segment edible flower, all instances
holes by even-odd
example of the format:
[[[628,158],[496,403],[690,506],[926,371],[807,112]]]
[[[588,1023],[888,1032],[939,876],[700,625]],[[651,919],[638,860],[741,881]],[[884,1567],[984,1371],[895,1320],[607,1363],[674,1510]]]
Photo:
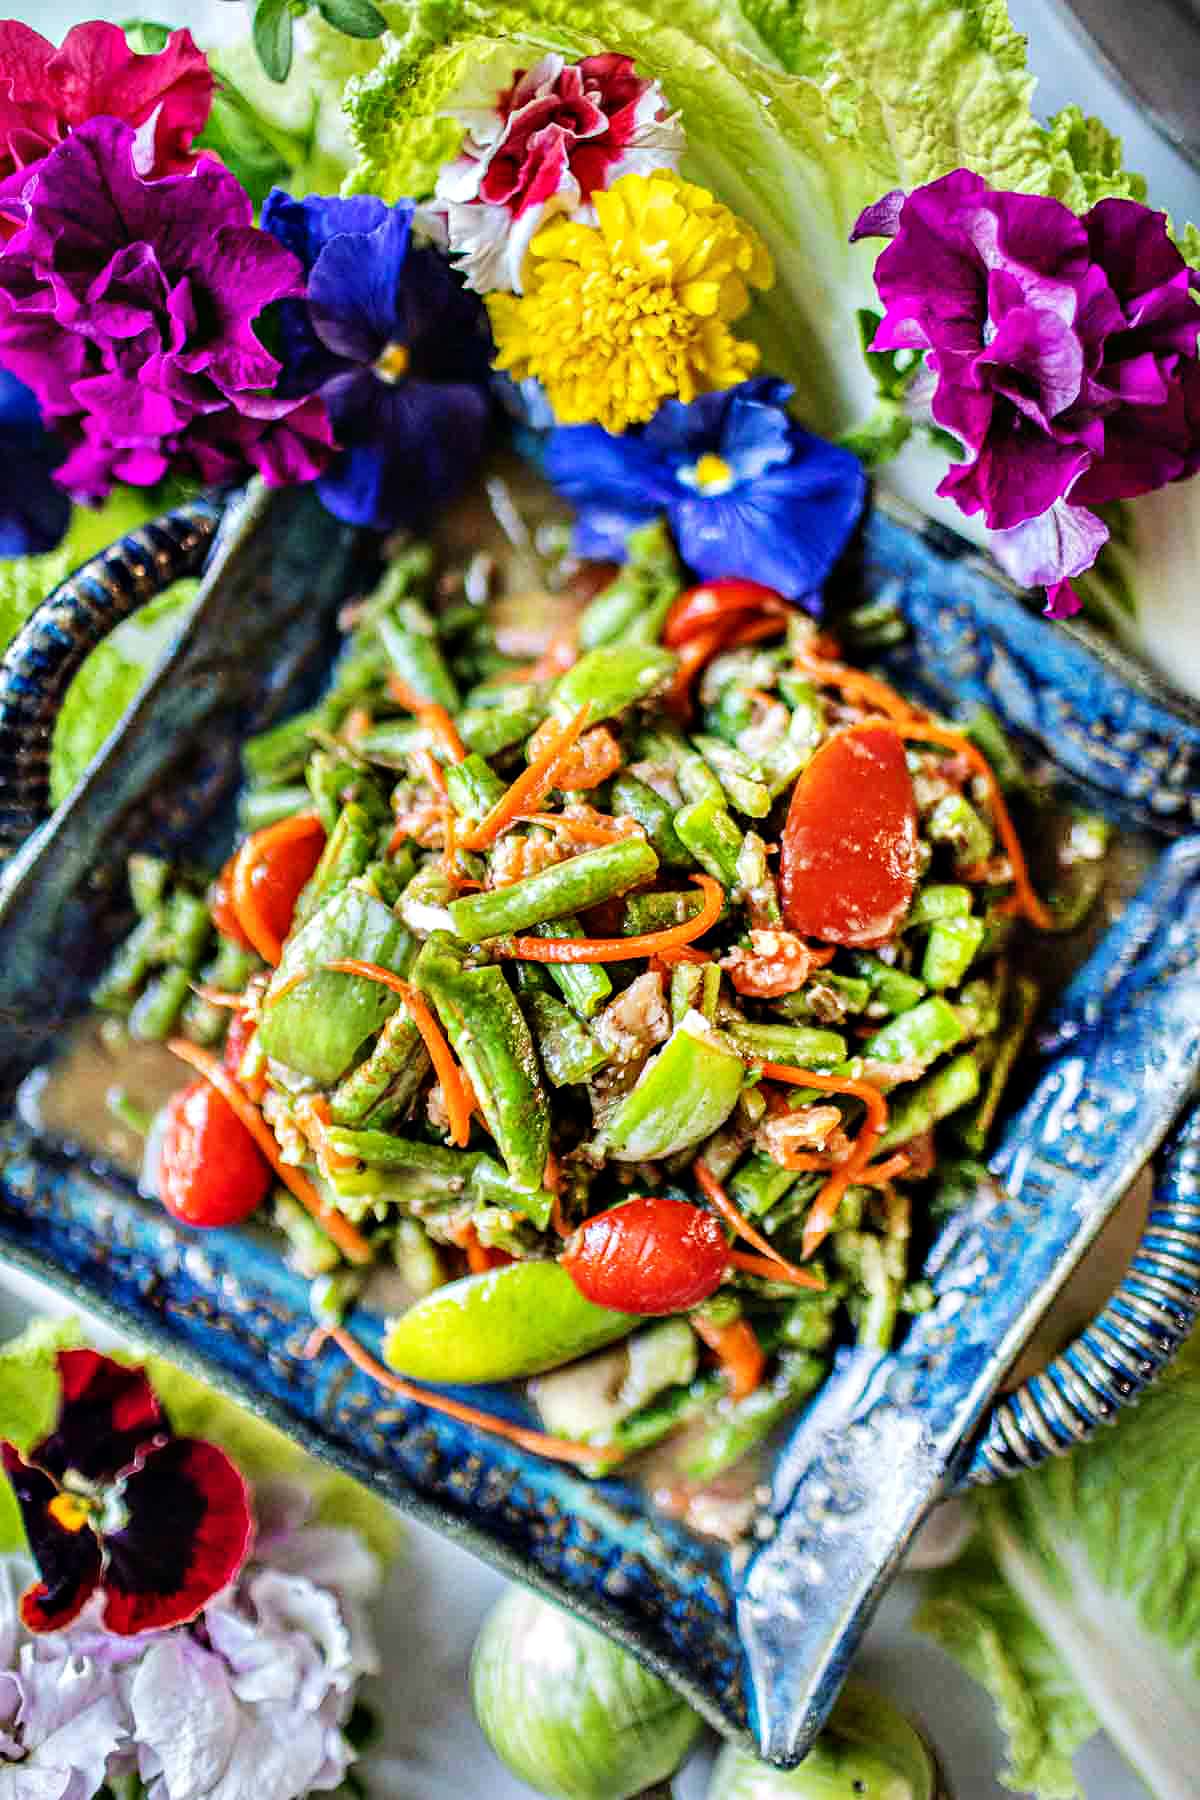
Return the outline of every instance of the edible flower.
[[[664,169],[648,175],[629,173],[593,197],[597,226],[556,217],[533,237],[525,269],[523,297],[494,292],[486,297],[498,349],[496,365],[519,381],[531,375],[542,381],[557,419],[564,424],[598,423],[614,434],[650,420],[664,399],[692,400],[701,393],[733,387],[757,366],[758,347],[735,338],[728,327],[750,307],[750,288],[767,289],[774,278],[770,256],[756,233],[707,191]]]
[[[64,1350],[56,1357],[62,1395],[56,1428],[24,1457],[11,1442],[0,1445],[0,1456],[15,1493],[40,1578],[20,1599],[20,1618],[30,1632],[53,1632],[75,1620],[95,1593],[102,1595],[102,1622],[106,1630],[125,1637],[191,1620],[235,1576],[249,1553],[253,1530],[248,1494],[243,1478],[224,1452],[200,1440],[175,1436],[143,1371],[128,1368],[90,1350]]]
[[[703,581],[734,577],[756,581],[791,599],[815,598],[861,514],[867,487],[862,466],[854,455],[805,431],[786,411],[793,390],[783,381],[763,377],[684,403],[667,400],[646,427],[617,438],[597,426],[562,427],[549,436],[544,464],[552,482],[577,510],[575,549],[587,558],[623,560],[629,531],[655,517],[665,515],[681,556]]]
[[[639,78],[629,56],[602,53],[568,64],[561,55],[549,53],[531,69],[502,74],[499,87],[490,64],[482,70],[486,87],[477,82],[446,111],[468,127],[459,156],[440,170],[432,203],[421,212],[420,222],[442,240],[470,287],[482,294],[496,288],[520,292],[522,263],[533,235],[555,213],[571,213],[595,222],[589,206],[595,190],[611,187],[623,174],[676,166],[684,148],[684,135],[657,82]]]
[[[56,547],[66,530],[70,513],[70,501],[53,474],[63,452],[44,428],[34,394],[13,376],[0,368],[0,556],[8,557],[43,553]]]
[[[264,228],[297,256],[308,278],[306,300],[287,303],[281,317],[285,393],[320,389],[341,451],[316,484],[323,502],[339,519],[380,529],[422,524],[470,479],[482,453],[488,410],[488,349],[481,309],[437,251],[412,245],[413,202],[390,205],[370,196],[351,199],[312,196],[298,200],[277,189],[268,194],[261,217]]]
[[[1190,291],[1198,278],[1168,237],[1165,216],[1126,199],[1103,199],[1080,218],[1054,198],[991,190],[979,176],[960,169],[907,195],[891,194],[861,215],[853,235],[893,238],[876,265],[876,284],[886,310],[872,348],[921,350],[936,381],[930,401],[933,419],[960,439],[969,454],[949,471],[937,489],[968,514],[981,513],[996,535],[994,551],[1015,580],[1048,587],[1047,612],[1057,617],[1079,609],[1070,581],[1093,563],[1109,532],[1091,508],[1156,489],[1200,470],[1200,305]]]
[[[5,203],[18,199],[33,167],[74,129],[101,115],[135,126],[134,164],[145,179],[189,171],[197,159],[191,143],[209,118],[215,82],[206,59],[186,29],[171,32],[161,50],[151,54],[136,54],[118,25],[94,20],[73,27],[58,47],[27,25],[11,19],[0,21],[0,215],[9,210]]]
[[[24,222],[0,255],[0,364],[34,390],[45,422],[69,452],[55,477],[69,493],[101,499],[117,480],[148,486],[170,473],[216,483],[242,475],[249,461],[271,482],[308,480],[329,458],[330,433],[321,402],[272,393],[281,366],[256,335],[255,322],[270,303],[303,290],[298,261],[252,223],[251,202],[238,181],[216,161],[204,157],[191,173],[147,181],[137,168],[137,132],[117,120],[100,117],[78,127],[38,164],[23,191]]]

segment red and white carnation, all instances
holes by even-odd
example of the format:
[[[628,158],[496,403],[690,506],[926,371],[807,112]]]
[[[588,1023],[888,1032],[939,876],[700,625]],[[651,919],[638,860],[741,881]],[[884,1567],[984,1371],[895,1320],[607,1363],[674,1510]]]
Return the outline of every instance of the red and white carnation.
[[[678,166],[686,140],[677,115],[671,113],[659,83],[639,77],[629,56],[602,53],[571,64],[550,53],[530,69],[497,77],[494,63],[472,93],[462,92],[448,112],[466,127],[461,154],[441,170],[432,203],[422,210],[421,225],[451,254],[470,288],[482,293],[498,289],[521,292],[521,266],[530,241],[542,223],[555,213],[567,212],[594,224],[591,196],[626,174]]]

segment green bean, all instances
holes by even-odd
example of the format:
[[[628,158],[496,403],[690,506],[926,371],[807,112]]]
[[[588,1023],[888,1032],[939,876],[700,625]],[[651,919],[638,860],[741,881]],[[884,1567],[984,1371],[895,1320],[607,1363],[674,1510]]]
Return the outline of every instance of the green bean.
[[[374,1129],[354,1129],[332,1126],[325,1133],[328,1145],[335,1155],[364,1163],[373,1168],[419,1174],[447,1192],[463,1192],[477,1162],[479,1153],[455,1149]]]
[[[721,806],[725,805],[725,791],[717,774],[701,753],[680,738],[674,753],[674,764],[680,790],[686,800],[691,802],[708,801]]]
[[[312,804],[308,787],[293,786],[274,788],[248,788],[243,790],[238,802],[238,822],[240,830],[246,835],[261,830],[307,809]]]
[[[738,1049],[752,1057],[800,1068],[811,1068],[819,1072],[831,1069],[846,1058],[847,1046],[845,1038],[837,1032],[814,1027],[754,1023],[732,1019],[724,1028]]]
[[[985,707],[978,707],[962,727],[963,734],[971,740],[983,754],[989,763],[1003,792],[1007,794],[1023,790],[1028,787],[1027,777],[1005,731],[994,713]]]
[[[738,879],[738,859],[742,846],[743,834],[724,805],[723,799],[710,796],[689,803],[675,814],[675,828],[680,838],[704,870],[727,889],[736,887]]]
[[[965,886],[950,884],[927,884],[917,894],[903,922],[903,929],[932,925],[943,920],[968,916],[972,909],[972,892]]]
[[[129,1016],[129,1032],[135,1039],[159,1042],[170,1034],[189,995],[192,971],[183,964],[171,964],[147,985],[135,1003]]]
[[[624,1419],[614,1425],[607,1440],[621,1451],[618,1461],[661,1442],[680,1425],[705,1412],[726,1393],[726,1378],[718,1370],[697,1376],[690,1383],[667,1389]],[[595,1471],[599,1476],[606,1472],[606,1465],[597,1465]]]
[[[932,996],[894,1019],[866,1040],[861,1049],[862,1056],[870,1062],[887,1067],[892,1066],[905,1070],[903,1080],[910,1080],[963,1040],[964,1028],[953,1008],[939,996]]]
[[[994,834],[991,827],[964,796],[956,793],[945,795],[937,804],[925,824],[925,832],[931,843],[947,843],[953,849],[956,863],[960,868],[969,869],[988,860],[994,847]]]
[[[832,993],[844,1014],[852,1015],[864,1012],[870,1003],[871,991],[869,982],[863,978],[838,975],[827,970],[821,970],[809,985],[793,993],[781,996],[773,1001],[774,1010],[785,1018],[801,1018],[816,1017],[825,1022],[837,1023],[839,1019],[824,1020],[819,1002],[814,1002],[814,994],[826,989]]]
[[[779,1340],[792,1348],[814,1351],[826,1349],[833,1340],[836,1315],[843,1297],[840,1284],[830,1283],[825,1290],[800,1293],[794,1297],[780,1325]]]
[[[343,1268],[319,1275],[312,1284],[309,1295],[310,1308],[315,1319],[322,1325],[339,1326],[349,1311],[355,1306],[361,1294],[366,1277],[360,1269]]]
[[[170,879],[170,866],[164,859],[141,853],[134,853],[128,859],[127,866],[130,895],[138,915],[143,918],[152,913],[165,899]]]
[[[394,673],[416,694],[456,713],[459,707],[458,689],[438,645],[432,620],[423,606],[413,601],[404,601],[378,620],[379,637]]]
[[[506,695],[506,705],[493,707],[471,706],[456,716],[455,724],[466,747],[486,757],[491,757],[527,739],[546,716],[547,704],[540,691],[521,688],[504,687],[496,690]]]
[[[777,886],[769,868],[765,843],[758,833],[749,830],[745,835],[737,859],[737,891],[755,925],[779,928],[784,925]]]
[[[965,1052],[914,1086],[904,1090],[892,1109],[888,1126],[877,1146],[880,1153],[906,1143],[932,1129],[934,1125],[971,1102],[979,1094],[982,1078],[977,1060],[971,1052]]]
[[[580,641],[586,650],[618,640],[655,643],[672,604],[682,588],[683,578],[679,560],[664,521],[656,520],[631,532],[626,541],[626,563],[611,583],[589,603],[580,620]]]
[[[193,992],[189,992],[179,1015],[179,1028],[185,1037],[202,1046],[211,1047],[220,1042],[226,1030],[229,1015],[225,1009],[214,1006]]]
[[[826,1359],[805,1352],[787,1351],[779,1355],[772,1379],[744,1398],[719,1409],[711,1409],[701,1433],[689,1439],[680,1460],[681,1473],[690,1481],[709,1481],[736,1463],[794,1411],[800,1402],[820,1386],[829,1371]]]
[[[868,953],[855,953],[851,959],[857,976],[869,983],[872,998],[890,1014],[901,1014],[915,1007],[927,991],[922,981]]]
[[[998,975],[991,977],[978,977],[962,988],[955,1003],[955,1009],[966,1039],[990,1037],[999,1027],[1005,987],[1004,981]]]
[[[608,1054],[586,1024],[558,997],[545,992],[531,991],[524,996],[524,1011],[531,1025],[546,1075],[555,1087],[580,1084],[609,1061]]]
[[[771,795],[763,781],[758,766],[736,748],[715,737],[700,735],[693,739],[694,747],[714,773],[730,805],[742,815],[758,819],[766,817],[771,807]]]
[[[118,947],[107,968],[92,991],[92,1004],[102,1010],[126,1013],[153,962],[162,929],[164,915],[162,907],[157,907],[144,916]]]
[[[856,1341],[859,1348],[884,1351],[890,1347],[895,1330],[906,1271],[903,1244],[897,1239],[883,1239],[872,1233],[842,1229],[833,1238],[834,1251],[840,1264],[861,1289],[861,1295],[851,1299],[851,1310],[856,1326]]]
[[[330,1117],[335,1125],[351,1127],[364,1122],[386,1095],[399,1099],[394,1090],[400,1085],[405,1106],[413,1099],[430,1066],[419,1032],[402,1007],[388,1018],[369,1056],[338,1083],[330,1096]]]
[[[265,785],[281,785],[302,774],[313,747],[310,733],[314,726],[320,728],[328,725],[327,708],[323,705],[285,719],[279,724],[247,740],[242,747],[242,763],[248,782]]]
[[[590,725],[618,715],[663,687],[673,674],[677,660],[674,654],[651,644],[609,644],[586,652],[555,684],[551,700],[551,712],[564,723],[588,704]]]
[[[357,755],[342,754],[334,750],[317,749],[309,760],[306,770],[306,782],[327,833],[331,832],[346,803],[355,803],[370,822],[377,826],[390,822],[390,810],[382,789],[372,774],[363,766]]]
[[[294,916],[294,926],[303,925],[328,901],[347,888],[354,879],[363,874],[375,854],[379,835],[378,828],[364,808],[354,802],[344,806],[330,832],[313,873],[297,900]]]
[[[406,719],[391,721],[375,726],[356,741],[357,752],[371,761],[393,769],[406,768],[408,759],[416,749],[431,746],[432,738],[426,727],[413,720]]]
[[[714,963],[695,964],[679,963],[672,968],[671,975],[670,1000],[673,1024],[678,1026],[689,1011],[697,1011],[711,1023],[715,1018],[720,986],[720,967]]]
[[[505,933],[525,930],[541,920],[575,913],[620,893],[657,872],[658,859],[650,845],[640,838],[626,838],[581,854],[503,887],[461,897],[447,907],[457,935],[466,942],[480,942]]]
[[[612,993],[612,981],[603,965],[590,963],[566,964],[547,964],[547,973],[558,987],[569,1005],[585,1019],[591,1019]],[[534,935],[555,938],[581,938],[587,935],[577,918],[567,915],[554,920],[539,920]]]
[[[673,1031],[666,1045],[648,1062],[636,1084],[608,1118],[600,1135],[606,1153],[619,1163],[663,1159],[706,1139],[724,1123],[736,1104],[744,1079],[744,1064],[707,1025],[688,1016]]]
[[[397,1220],[393,1230],[393,1257],[407,1288],[420,1297],[432,1292],[446,1281],[446,1275],[441,1256],[420,1222],[410,1217]]]
[[[685,922],[695,916],[703,907],[703,901],[696,888],[685,892],[661,891],[634,895],[625,901],[622,922],[622,933],[629,936],[657,932]]]
[[[1031,978],[1021,975],[1014,981],[1009,1024],[996,1044],[982,1097],[961,1129],[960,1134],[966,1147],[977,1154],[983,1152],[1016,1061],[1034,1020],[1040,996],[1038,985]]]
[[[983,941],[986,928],[982,919],[968,917],[948,919],[935,924],[929,934],[921,970],[922,977],[928,987],[936,992],[958,986],[963,980]]]
[[[753,1150],[742,1162],[732,1176],[729,1186],[730,1196],[741,1210],[754,1218],[763,1217],[782,1200],[797,1181],[797,1173],[784,1168],[767,1155]]]
[[[301,1274],[311,1280],[340,1266],[342,1262],[341,1252],[320,1225],[286,1189],[277,1189],[273,1199],[273,1221],[287,1239],[290,1263]]]
[[[208,907],[203,898],[177,886],[171,893],[162,916],[162,927],[156,947],[158,957],[163,961],[179,963],[194,971],[211,940],[213,929]]]
[[[461,763],[447,765],[443,772],[450,800],[456,811],[465,818],[480,820],[505,793],[507,785],[494,772],[484,758],[472,751]]]
[[[627,771],[623,771],[613,782],[611,790],[611,809],[614,815],[632,817],[645,831],[661,862],[671,866],[691,866],[693,858],[675,831],[672,808],[655,790]]]

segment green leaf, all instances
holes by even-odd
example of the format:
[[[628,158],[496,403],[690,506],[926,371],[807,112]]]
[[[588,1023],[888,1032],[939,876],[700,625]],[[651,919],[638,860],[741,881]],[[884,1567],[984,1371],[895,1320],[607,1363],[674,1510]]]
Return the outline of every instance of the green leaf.
[[[386,20],[371,0],[316,0],[316,7],[321,16],[331,27],[355,38],[371,39],[381,36],[387,29]]]
[[[260,206],[273,185],[287,185],[293,164],[261,125],[252,108],[231,84],[225,83],[217,89],[208,121],[195,142],[195,148],[212,150],[225,164],[246,189],[256,207]]]
[[[293,15],[290,0],[258,0],[252,22],[252,41],[263,68],[271,80],[281,83],[286,80],[291,68],[293,52]]]
[[[157,53],[165,47],[174,28],[158,22],[134,18],[122,21],[121,27],[132,50],[140,54]]]

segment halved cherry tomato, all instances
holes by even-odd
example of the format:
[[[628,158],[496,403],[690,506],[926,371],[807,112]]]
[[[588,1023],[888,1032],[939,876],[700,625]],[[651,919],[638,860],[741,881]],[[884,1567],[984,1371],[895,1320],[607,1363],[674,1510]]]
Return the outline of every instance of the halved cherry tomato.
[[[224,864],[209,893],[209,910],[214,925],[218,932],[246,950],[252,950],[253,946],[243,930],[234,907],[232,895],[232,875],[236,854]]]
[[[782,840],[780,878],[785,924],[799,935],[857,947],[877,946],[893,935],[910,904],[916,880],[917,814],[903,740],[886,726],[862,725],[842,731],[822,745],[796,783]]]
[[[241,846],[231,865],[231,896],[238,923],[255,950],[270,964],[278,964],[300,893],[316,868],[326,839],[320,819],[313,814],[297,814],[252,834]]]
[[[257,1028],[255,1020],[245,1011],[237,1010],[231,1014],[223,1048],[223,1060],[225,1068],[232,1074],[236,1076],[245,1052]]]
[[[728,1263],[728,1245],[722,1226],[714,1214],[686,1202],[660,1197],[645,1197],[627,1201],[587,1221],[569,1240],[561,1260],[581,1294],[595,1304],[636,1314],[667,1315],[691,1307],[711,1295],[721,1283]]]
[[[245,1126],[221,1094],[207,1080],[199,1079],[173,1095],[167,1106],[167,1119],[159,1157],[159,1196],[166,1210],[182,1222],[199,1227],[218,1227],[239,1223],[251,1215],[264,1200],[272,1184],[272,1171]]]
[[[775,614],[785,617],[790,607],[776,591],[754,581],[731,577],[717,579],[685,590],[672,605],[663,629],[663,643],[675,649],[698,633],[714,626],[727,626],[741,622],[749,615]]]

